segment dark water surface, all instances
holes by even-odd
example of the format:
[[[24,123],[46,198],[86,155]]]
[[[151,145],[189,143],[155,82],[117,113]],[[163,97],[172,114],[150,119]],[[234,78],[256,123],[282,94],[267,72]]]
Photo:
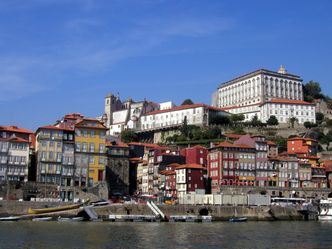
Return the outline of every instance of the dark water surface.
[[[20,222],[0,222],[0,249],[33,248],[44,248],[48,249],[59,248],[153,248],[263,248],[298,248],[302,249],[313,248],[332,248],[332,222],[309,222],[301,221],[228,223],[227,222],[207,223],[125,223],[93,222],[70,223],[18,221]]]

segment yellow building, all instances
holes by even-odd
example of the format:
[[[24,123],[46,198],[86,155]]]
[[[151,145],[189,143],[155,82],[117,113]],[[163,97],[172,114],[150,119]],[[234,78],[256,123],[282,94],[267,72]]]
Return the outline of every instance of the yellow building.
[[[75,124],[75,162],[76,166],[75,177],[75,182],[79,183],[80,186],[92,186],[97,183],[105,180],[106,158],[106,151],[105,147],[106,141],[106,132],[107,128],[99,121],[96,119],[86,118],[82,118],[84,119]]]

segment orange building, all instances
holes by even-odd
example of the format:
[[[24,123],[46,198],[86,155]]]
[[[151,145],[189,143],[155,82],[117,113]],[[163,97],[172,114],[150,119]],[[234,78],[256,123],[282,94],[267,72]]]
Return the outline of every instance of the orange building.
[[[316,140],[309,138],[293,137],[295,138],[289,138],[287,142],[287,153],[290,154],[295,154],[299,156],[305,157],[310,156],[316,156],[317,154],[318,148],[318,144],[317,140]]]

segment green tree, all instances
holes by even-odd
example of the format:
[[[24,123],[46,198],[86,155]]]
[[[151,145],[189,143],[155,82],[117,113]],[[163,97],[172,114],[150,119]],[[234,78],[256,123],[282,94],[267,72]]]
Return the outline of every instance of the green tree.
[[[274,126],[278,125],[279,123],[277,118],[275,117],[277,116],[271,115],[269,119],[267,121],[267,125]]]
[[[209,122],[210,124],[221,125],[229,125],[231,124],[231,120],[229,116],[223,115],[215,115],[210,118],[210,122]]]
[[[316,127],[318,126],[314,123],[309,121],[305,121],[307,122],[303,122],[305,123],[303,124],[305,128],[310,129],[311,128]]]
[[[287,151],[287,139],[282,137],[278,137],[274,139],[274,140],[278,147],[278,151],[279,153]]]
[[[187,120],[187,116],[185,116],[183,122],[183,123],[180,129],[181,133],[181,134],[187,138],[188,138],[189,134],[189,128]]]
[[[294,128],[295,123],[299,121],[298,120],[296,117],[291,117],[289,120],[292,128]]]
[[[245,116],[242,114],[231,114],[230,119],[233,123],[236,123],[241,122],[245,120]]]
[[[190,105],[195,103],[190,99],[185,99],[182,103],[181,105]]]
[[[324,114],[320,112],[317,112],[316,115],[316,121],[319,125],[320,124],[323,122],[324,118]]]
[[[125,143],[132,142],[136,142],[138,141],[138,137],[136,133],[132,130],[128,129],[127,130],[123,130],[121,133],[120,138],[121,136],[121,141]]]
[[[257,115],[256,115],[252,117],[251,122],[250,122],[252,126],[257,127],[262,126],[262,122],[259,120]]]
[[[310,81],[303,85],[304,100],[312,102],[314,100],[312,99],[323,98],[325,99],[325,97],[321,92],[321,90],[320,83],[316,82],[311,80],[312,81]]]

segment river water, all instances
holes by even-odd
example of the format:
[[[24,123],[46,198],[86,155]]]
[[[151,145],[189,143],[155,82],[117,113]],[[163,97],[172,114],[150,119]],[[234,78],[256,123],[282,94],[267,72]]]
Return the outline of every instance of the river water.
[[[0,222],[0,249],[37,248],[53,249],[64,248],[87,248],[91,249],[104,248],[224,248],[299,248],[303,249],[312,248],[332,248],[332,222],[302,221],[258,222],[232,223],[224,222],[202,223],[137,223],[85,222],[69,223],[20,221],[18,222]]]

